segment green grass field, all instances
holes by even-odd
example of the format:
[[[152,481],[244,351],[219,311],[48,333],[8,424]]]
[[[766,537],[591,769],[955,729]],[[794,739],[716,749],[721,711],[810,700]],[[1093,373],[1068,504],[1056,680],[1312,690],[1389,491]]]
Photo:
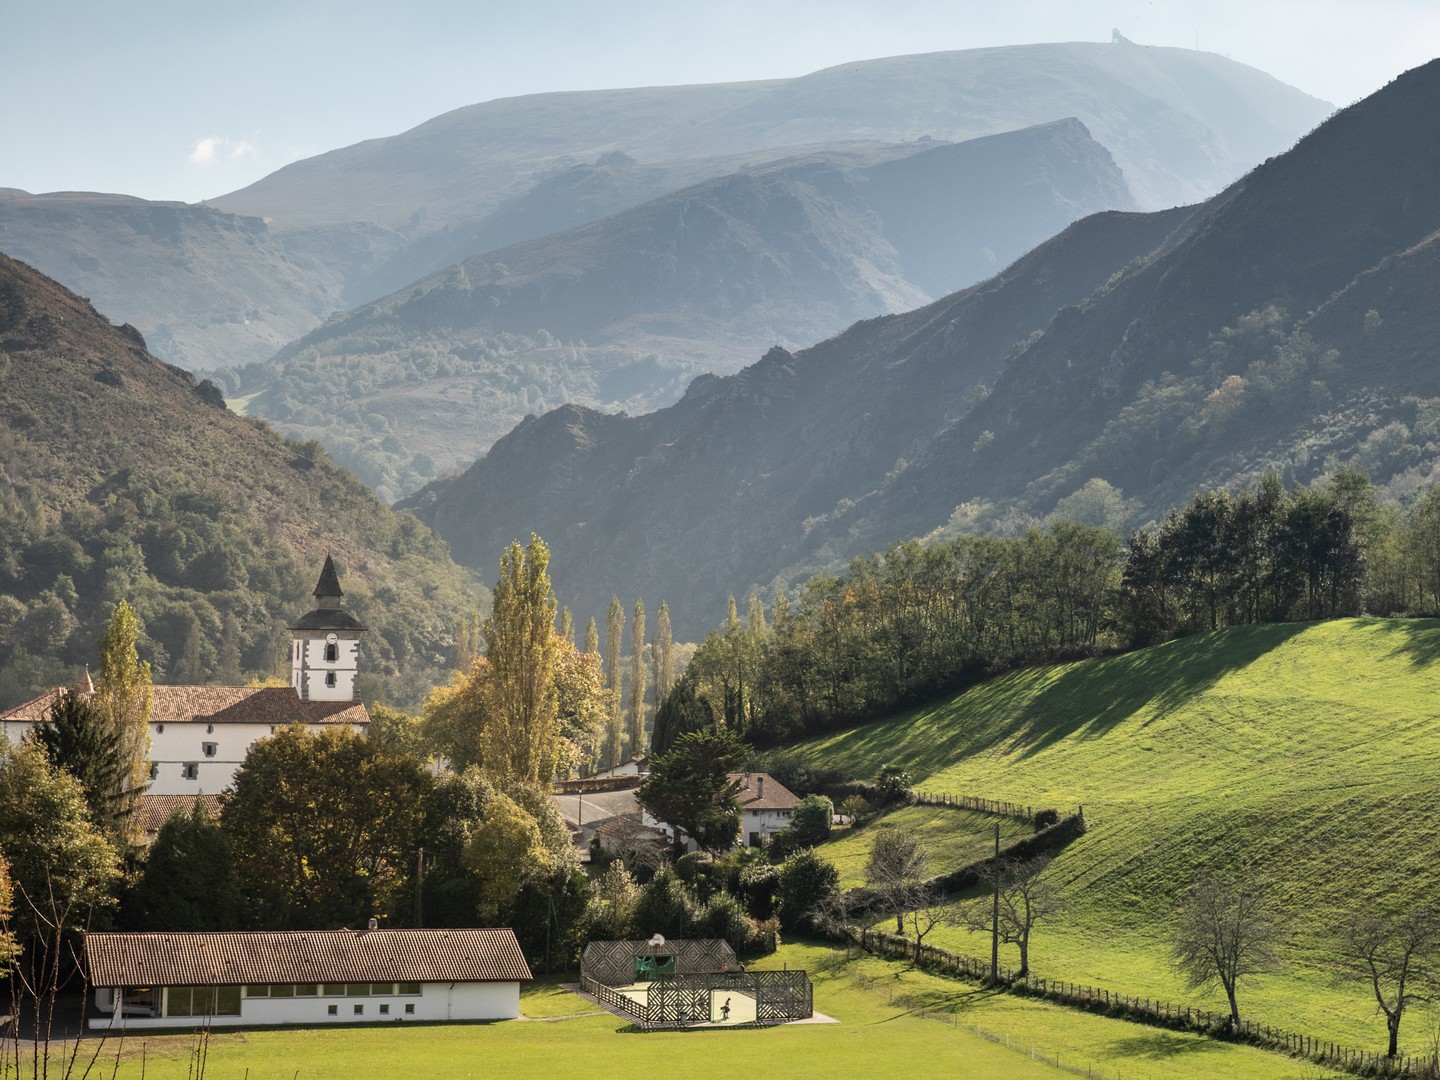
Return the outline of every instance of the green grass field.
[[[642,1033],[550,982],[538,983],[523,992],[522,1010],[537,1020],[465,1025],[414,1025],[215,1034],[209,1041],[206,1080],[352,1080],[371,1077],[421,1077],[425,1080],[496,1076],[511,1080],[632,1080],[637,1077],[726,1078],[759,1071],[796,1080],[833,1080],[837,1076],[1051,1080],[1087,1073],[1110,1080],[1322,1080],[1332,1074],[1281,1055],[1138,1026],[1000,994],[984,992],[868,956],[851,957],[825,946],[787,945],[761,966],[803,967],[814,973],[816,1008],[841,1022],[764,1029]],[[137,1038],[104,1047],[101,1075],[123,1080],[191,1078],[193,1038],[179,1035]]]
[[[1250,627],[1205,635],[1118,657],[1011,673],[937,705],[799,746],[800,753],[868,775],[889,761],[912,770],[921,789],[972,794],[1064,809],[1083,803],[1092,831],[1061,853],[1051,870],[1071,905],[1065,920],[1036,930],[1031,962],[1038,974],[1214,1008],[1219,997],[1187,991],[1168,964],[1167,928],[1177,896],[1201,876],[1245,871],[1264,882],[1293,931],[1285,970],[1241,986],[1241,1010],[1266,1023],[1373,1049],[1383,1048],[1383,1025],[1364,986],[1336,985],[1329,961],[1336,929],[1353,909],[1431,902],[1440,885],[1435,828],[1440,799],[1440,624],[1435,621],[1346,620],[1327,623]],[[1426,1050],[1435,1032],[1433,1021],[1417,1013],[1401,1032],[1412,1053]],[[954,927],[934,933],[934,942],[981,956],[989,946]]]
[[[900,829],[915,835],[927,852],[929,873],[936,876],[993,854],[994,824],[1001,824],[1001,844],[1007,845],[1022,837],[1034,834],[1028,822],[942,807],[906,806],[884,814],[859,827],[839,831],[819,849],[840,873],[842,889],[851,889],[865,884],[865,870],[876,836],[885,829]]]

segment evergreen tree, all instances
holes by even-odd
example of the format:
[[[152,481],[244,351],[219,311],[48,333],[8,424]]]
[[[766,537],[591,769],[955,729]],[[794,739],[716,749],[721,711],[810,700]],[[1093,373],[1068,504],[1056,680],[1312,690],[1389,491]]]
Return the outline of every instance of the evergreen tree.
[[[668,751],[679,737],[687,732],[704,730],[711,725],[712,718],[710,706],[698,696],[694,678],[688,673],[679,679],[657,708],[649,753],[652,758]]]
[[[197,799],[190,814],[176,813],[161,828],[149,851],[140,880],[125,905],[123,920],[133,930],[189,932],[241,930],[243,899],[239,888],[234,859],[229,839],[201,800]]]
[[[131,833],[130,817],[135,805],[126,792],[131,776],[122,733],[103,719],[92,705],[93,697],[66,689],[47,712],[45,722],[36,728],[36,739],[51,764],[73,776],[81,785],[92,820],[113,844],[122,849]]]
[[[124,817],[132,823],[136,820],[133,812],[148,785],[150,744],[149,730],[153,693],[150,665],[139,659],[136,646],[140,633],[139,622],[127,601],[121,600],[116,607],[100,647],[100,669],[92,704],[97,713],[118,735],[127,774],[124,789],[129,808]],[[139,842],[132,829],[129,841]]]
[[[607,613],[607,625],[605,641],[605,669],[610,715],[608,721],[606,748],[603,764],[609,766],[617,765],[621,759],[622,731],[622,698],[621,639],[623,631],[624,611],[617,597],[613,597]]]
[[[556,604],[548,576],[549,548],[534,534],[527,548],[513,542],[501,558],[501,575],[493,593],[492,614],[484,625],[489,669],[490,710],[481,744],[484,767],[502,786],[515,782],[550,783],[557,769],[557,701],[555,684],[558,640],[553,632]]]
[[[628,727],[628,742],[630,754],[637,758],[645,752],[645,698],[647,674],[644,655],[645,647],[645,615],[643,601],[637,600],[632,621],[630,643],[630,665],[629,706],[627,711]]]

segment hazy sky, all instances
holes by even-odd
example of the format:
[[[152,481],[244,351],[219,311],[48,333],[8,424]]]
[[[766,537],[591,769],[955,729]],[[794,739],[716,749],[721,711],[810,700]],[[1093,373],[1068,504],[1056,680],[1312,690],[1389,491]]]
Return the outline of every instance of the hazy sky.
[[[1340,106],[1368,94],[1402,71],[1440,55],[1440,0],[706,0],[280,0],[12,0],[0,25],[0,185],[33,191],[96,190],[193,201],[238,188],[297,158],[406,129],[447,110],[498,97],[557,90],[791,77],[850,60],[909,53],[1047,41],[1108,41],[1113,26],[1137,44],[1195,47],[1227,55]]]

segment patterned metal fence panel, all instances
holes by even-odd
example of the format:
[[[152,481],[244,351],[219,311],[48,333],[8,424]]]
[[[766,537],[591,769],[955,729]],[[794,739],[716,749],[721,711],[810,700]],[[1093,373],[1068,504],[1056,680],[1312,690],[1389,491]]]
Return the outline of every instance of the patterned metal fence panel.
[[[668,941],[662,946],[652,946],[648,940],[620,941],[591,941],[584,949],[581,962],[581,973],[609,986],[626,985],[635,981],[635,958],[640,957],[675,957],[675,977],[696,974],[711,974],[736,966],[736,957],[732,947],[722,939],[677,939]]]
[[[582,970],[581,987],[586,993],[648,1029],[659,1027],[671,1028],[713,1022],[714,992],[748,995],[756,1001],[756,1024],[772,1024],[808,1018],[813,1015],[813,988],[805,971],[720,971],[718,964],[713,970],[683,973],[646,984],[644,1001],[638,1001],[608,985],[594,975],[613,954],[623,957],[623,975],[616,985],[627,985],[632,981],[636,942],[604,942],[597,945],[625,947],[618,952],[607,948],[593,951],[588,946],[585,954],[591,970]],[[698,954],[710,959],[723,953],[703,953]],[[734,968],[733,951],[729,961],[719,961]]]
[[[694,1023],[706,1023],[711,1021],[712,991],[708,985],[696,985],[692,980],[685,980],[688,985],[667,980],[650,984],[647,991],[646,1021],[650,1024],[671,1024],[683,1026]]]

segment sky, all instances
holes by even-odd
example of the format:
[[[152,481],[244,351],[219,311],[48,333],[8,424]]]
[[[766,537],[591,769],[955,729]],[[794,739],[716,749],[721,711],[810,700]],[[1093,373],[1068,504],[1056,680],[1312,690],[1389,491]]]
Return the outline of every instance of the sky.
[[[1332,104],[1344,106],[1378,89],[1400,72],[1440,55],[1440,0],[724,0],[138,0],[14,0],[4,13],[0,42],[0,188],[118,192],[153,199],[196,201],[237,189],[299,158],[408,129],[447,110],[496,98],[551,91],[794,77],[847,61],[912,53],[1054,41],[1108,41],[1113,27],[1138,44],[1199,48],[1249,64]]]

